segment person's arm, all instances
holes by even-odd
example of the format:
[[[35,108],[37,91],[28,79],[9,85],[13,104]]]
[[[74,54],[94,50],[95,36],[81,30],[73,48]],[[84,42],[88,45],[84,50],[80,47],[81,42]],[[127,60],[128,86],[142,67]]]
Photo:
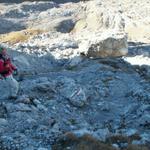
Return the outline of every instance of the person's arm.
[[[15,66],[11,63],[10,65],[11,65],[12,70],[17,70],[17,67]]]
[[[18,75],[18,71],[17,67],[10,62],[11,69],[14,71],[14,75]]]
[[[8,68],[12,69],[13,70],[17,70],[17,69],[11,62],[10,58],[8,59],[7,59],[6,63],[6,67],[8,64]]]

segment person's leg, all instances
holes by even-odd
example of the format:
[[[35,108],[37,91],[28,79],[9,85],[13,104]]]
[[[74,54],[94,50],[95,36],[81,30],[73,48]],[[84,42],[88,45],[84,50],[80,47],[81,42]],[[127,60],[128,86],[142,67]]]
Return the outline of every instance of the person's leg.
[[[12,75],[12,77],[13,85],[11,89],[11,95],[13,96],[17,96],[19,89],[19,84],[16,80],[15,77],[14,79]]]
[[[9,89],[7,82],[6,84],[6,80],[4,79],[1,80],[0,78],[0,99],[4,99],[7,98],[9,93],[8,94],[9,90],[8,87]]]
[[[9,90],[9,97],[16,97],[18,93],[19,87],[19,86],[18,82],[14,79],[12,75],[11,75],[7,77],[6,76],[6,80],[9,87],[8,86]]]
[[[6,86],[7,89],[6,89],[8,92],[7,96],[8,95],[7,97],[9,98],[11,94],[11,89],[10,91],[11,83],[10,76],[9,76],[5,78]]]

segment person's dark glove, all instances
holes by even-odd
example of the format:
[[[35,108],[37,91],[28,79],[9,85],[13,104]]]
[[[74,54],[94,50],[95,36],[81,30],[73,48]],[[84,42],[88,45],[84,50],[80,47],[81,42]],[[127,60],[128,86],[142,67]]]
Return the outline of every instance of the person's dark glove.
[[[18,74],[18,69],[15,69],[14,71],[14,75],[17,76]]]

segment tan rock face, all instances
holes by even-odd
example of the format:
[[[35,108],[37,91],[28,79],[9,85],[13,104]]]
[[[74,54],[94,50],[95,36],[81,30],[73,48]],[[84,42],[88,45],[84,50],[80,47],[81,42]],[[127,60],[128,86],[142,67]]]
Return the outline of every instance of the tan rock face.
[[[102,40],[102,39],[99,40],[97,39],[91,42],[88,46],[87,56],[90,57],[116,57],[120,56],[125,55],[128,53],[127,38],[125,35],[122,35],[118,37],[117,36],[115,37],[108,37]]]
[[[127,44],[127,37],[124,31],[125,24],[121,12],[119,12],[113,9],[109,8],[109,10],[106,8],[101,6],[101,4],[96,2],[97,1],[92,1],[87,4],[85,12],[85,17],[79,20],[76,24],[73,30],[75,37],[79,42],[80,44],[79,48],[86,56],[91,57],[116,57],[126,55],[128,51]]]
[[[81,19],[77,22],[75,26],[75,30],[76,32],[80,32],[82,29],[91,30],[93,32],[101,31],[107,29],[112,29],[118,31],[124,31],[124,29],[125,23],[123,18],[121,12],[117,11],[113,8],[110,7],[109,9],[102,6],[98,3],[94,1],[92,1],[88,3],[87,4],[85,12],[85,17]]]
[[[70,32],[74,33],[82,31],[83,29],[87,27],[86,19],[81,19],[77,21],[72,31]]]
[[[148,18],[147,16],[145,23],[144,21],[131,23],[128,25],[126,25],[125,30],[128,34],[128,38],[129,37],[128,39],[131,41],[139,42],[148,43],[150,42],[150,17]]]

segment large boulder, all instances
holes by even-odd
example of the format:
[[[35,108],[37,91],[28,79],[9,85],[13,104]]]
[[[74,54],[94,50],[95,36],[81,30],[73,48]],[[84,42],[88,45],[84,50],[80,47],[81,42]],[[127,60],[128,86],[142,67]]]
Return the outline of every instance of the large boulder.
[[[117,36],[113,37],[114,36],[107,37],[103,39],[98,37],[87,42],[87,48],[86,55],[89,57],[108,57],[106,56],[112,57],[116,57],[126,55],[128,51],[127,41],[127,37],[124,35],[119,36],[121,35]]]

